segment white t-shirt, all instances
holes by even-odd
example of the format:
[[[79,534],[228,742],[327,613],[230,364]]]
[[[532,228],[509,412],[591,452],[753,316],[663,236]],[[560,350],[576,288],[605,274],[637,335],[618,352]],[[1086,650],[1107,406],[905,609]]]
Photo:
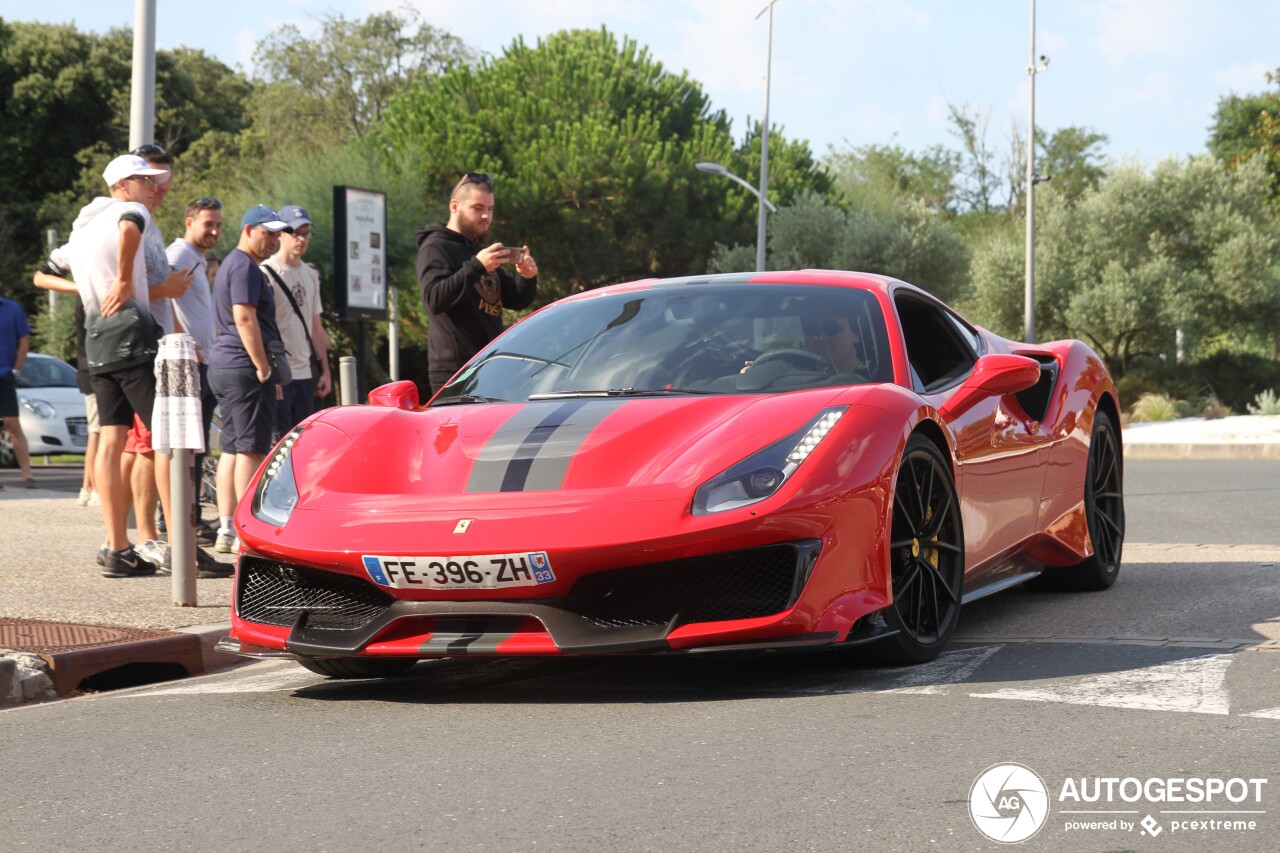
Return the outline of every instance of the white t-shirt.
[[[98,197],[84,207],[76,218],[65,252],[71,262],[72,271],[87,312],[100,312],[99,307],[115,280],[119,258],[119,224],[123,213],[136,213],[142,217],[144,223],[143,234],[152,218],[144,205],[106,197]],[[143,249],[140,241],[132,272],[132,297],[143,308],[149,310],[149,297]]]
[[[166,250],[168,264],[178,270],[193,270],[192,280],[185,294],[172,301],[177,318],[186,332],[192,335],[198,346],[202,347],[201,357],[206,363],[214,345],[215,327],[210,285],[207,278],[207,261],[203,253],[183,238],[177,238]]]
[[[297,266],[289,266],[274,256],[263,262],[264,273],[275,293],[276,322],[286,349],[291,370],[295,377],[311,377],[310,360],[311,352],[306,334],[313,331],[313,318],[321,313],[320,287],[319,276],[308,264],[302,263]],[[279,285],[266,267],[278,273],[287,286],[307,323],[305,328],[286,297],[280,291]]]

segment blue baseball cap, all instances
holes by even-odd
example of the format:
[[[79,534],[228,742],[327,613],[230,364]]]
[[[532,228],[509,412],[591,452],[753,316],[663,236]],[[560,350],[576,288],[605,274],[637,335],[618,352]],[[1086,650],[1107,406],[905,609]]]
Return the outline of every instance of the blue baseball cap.
[[[267,205],[258,205],[249,209],[244,215],[241,222],[241,229],[248,226],[259,227],[270,232],[278,232],[290,229],[290,225],[281,219],[278,213]]]
[[[294,231],[304,225],[311,225],[313,224],[306,209],[297,205],[286,205],[281,207],[280,211],[281,217]]]

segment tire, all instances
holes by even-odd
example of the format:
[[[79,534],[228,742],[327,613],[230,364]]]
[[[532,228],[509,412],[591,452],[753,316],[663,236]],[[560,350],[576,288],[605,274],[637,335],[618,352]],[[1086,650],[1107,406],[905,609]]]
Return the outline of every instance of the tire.
[[[1085,477],[1084,500],[1088,531],[1093,552],[1089,558],[1075,565],[1050,569],[1038,579],[1037,587],[1073,591],[1101,591],[1109,588],[1116,582],[1120,568],[1125,528],[1125,516],[1123,500],[1123,457],[1116,427],[1107,413],[1098,410],[1095,416]]]
[[[0,468],[9,469],[18,467],[18,460],[9,435],[6,429],[0,425]]]
[[[912,665],[934,660],[954,633],[960,613],[964,572],[964,542],[959,503],[948,461],[932,442],[916,434],[908,442],[899,471],[894,495],[890,539],[890,557],[893,604],[884,611],[886,623],[898,632],[868,647],[867,651],[877,662],[894,665]]]
[[[404,674],[416,663],[417,659],[394,658],[380,659],[358,658],[339,658],[335,659],[302,659],[297,662],[314,673],[337,679],[393,678]]]

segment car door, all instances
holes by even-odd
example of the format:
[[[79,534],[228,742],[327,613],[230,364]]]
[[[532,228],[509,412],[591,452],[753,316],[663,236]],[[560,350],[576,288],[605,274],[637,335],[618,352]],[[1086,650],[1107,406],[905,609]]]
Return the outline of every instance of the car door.
[[[980,577],[1010,568],[1001,560],[1033,535],[1044,481],[1040,456],[1041,438],[1030,431],[1028,421],[1012,410],[1003,397],[986,398],[948,423],[955,438],[956,482],[961,504],[966,550],[966,578],[970,585]],[[895,295],[895,305],[900,321],[914,390],[938,410],[971,373],[984,345],[983,337],[939,303],[910,291]]]

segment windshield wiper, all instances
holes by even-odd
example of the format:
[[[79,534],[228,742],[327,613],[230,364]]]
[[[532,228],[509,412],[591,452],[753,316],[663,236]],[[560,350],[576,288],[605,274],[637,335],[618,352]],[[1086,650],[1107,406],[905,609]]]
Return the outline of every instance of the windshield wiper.
[[[504,402],[509,402],[499,398],[490,398],[479,395],[459,395],[435,400],[431,405],[432,408],[447,405]]]
[[[669,388],[647,389],[623,388],[619,389],[595,390],[579,390],[550,392],[530,395],[527,399],[531,401],[569,398],[596,397],[605,398],[678,395],[701,395],[710,392],[686,389]]]

